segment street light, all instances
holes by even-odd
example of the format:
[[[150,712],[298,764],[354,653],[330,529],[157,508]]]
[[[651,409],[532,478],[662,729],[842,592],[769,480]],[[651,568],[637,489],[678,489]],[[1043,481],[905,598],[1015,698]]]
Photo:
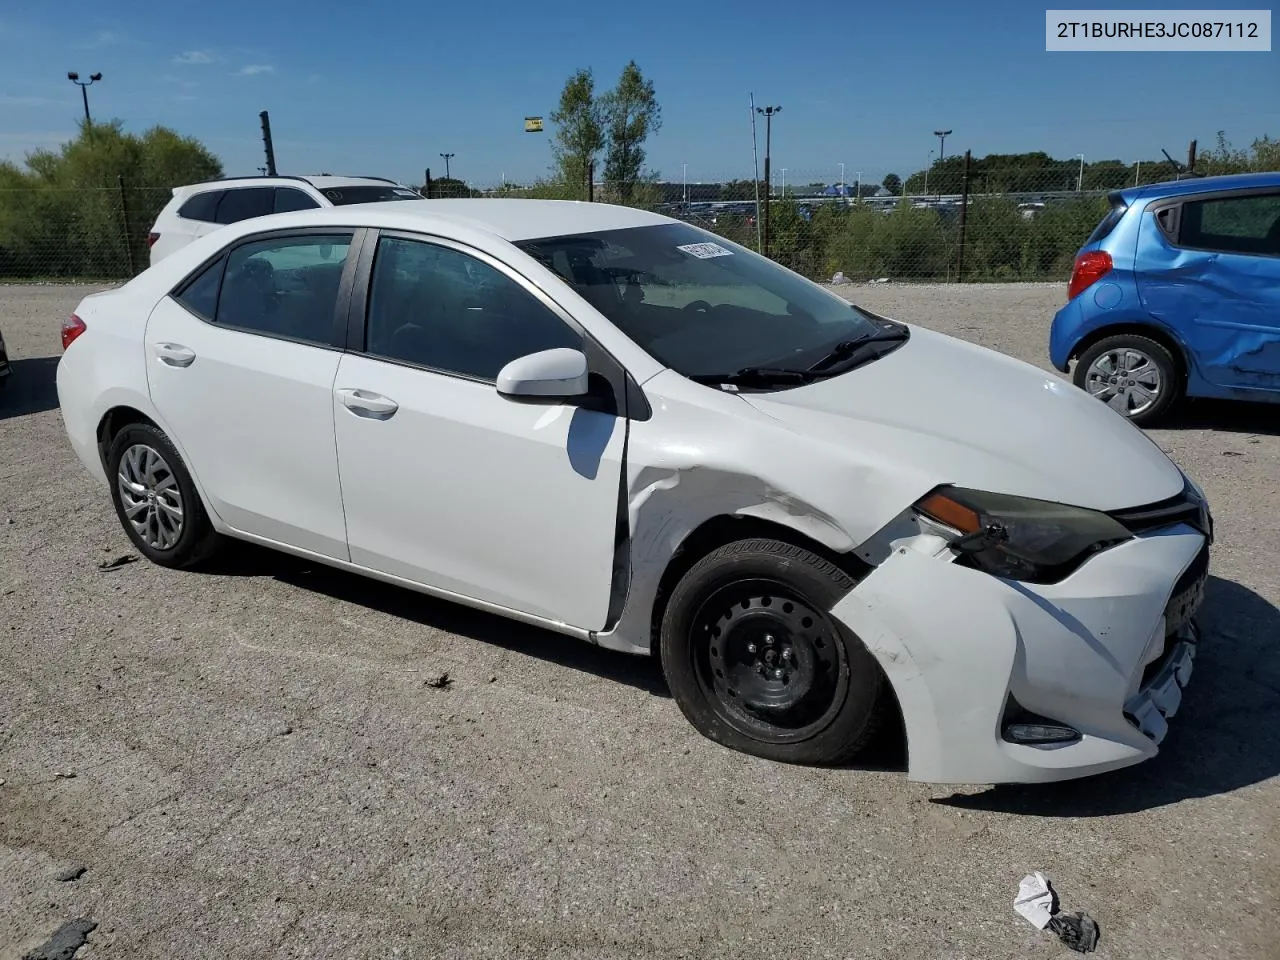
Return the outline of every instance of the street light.
[[[949,129],[947,130],[935,130],[934,135],[940,138],[939,158],[939,162],[945,159],[945,138],[953,132],[953,131]]]
[[[861,187],[861,180],[862,172],[858,170],[855,174],[855,199],[861,201],[861,195],[860,191]]]
[[[683,172],[683,205],[687,208],[689,200],[688,193],[688,186],[687,173],[688,163],[682,164]]]
[[[103,76],[101,72],[92,74],[88,81],[80,81],[78,72],[71,71],[67,73],[67,78],[81,88],[84,107],[85,117],[86,123],[91,123],[91,120],[87,96],[87,87],[93,83],[101,80]]]
[[[786,197],[786,178],[785,176],[787,168],[781,168],[781,191],[784,201]]]
[[[1085,157],[1083,153],[1074,155],[1080,159],[1079,171],[1077,185],[1077,192],[1082,192],[1082,185],[1084,161]]]
[[[773,116],[781,111],[781,106],[756,107],[758,113],[766,117],[766,151],[764,167],[764,177],[766,184],[766,189],[771,191],[770,167],[771,157],[771,121]],[[768,232],[769,220],[769,197],[767,196],[762,222],[762,251],[764,256],[768,257],[768,250],[769,236]]]
[[[450,172],[449,161],[456,154],[452,153],[440,153],[439,155],[445,160],[446,166],[446,179],[450,179]]]
[[[843,198],[845,193],[844,189],[845,177],[845,163],[841,162],[839,165],[840,167],[840,183],[839,196]]]
[[[928,157],[928,161],[924,173],[923,196],[928,197],[928,184],[927,182],[930,169],[933,163],[933,150],[930,149]]]

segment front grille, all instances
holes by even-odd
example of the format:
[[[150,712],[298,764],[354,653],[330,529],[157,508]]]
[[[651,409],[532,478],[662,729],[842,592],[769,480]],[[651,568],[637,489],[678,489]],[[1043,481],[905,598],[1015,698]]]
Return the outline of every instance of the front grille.
[[[1188,485],[1179,495],[1160,502],[1130,509],[1112,512],[1111,516],[1133,533],[1138,534],[1186,522],[1199,530],[1202,525],[1202,504]]]

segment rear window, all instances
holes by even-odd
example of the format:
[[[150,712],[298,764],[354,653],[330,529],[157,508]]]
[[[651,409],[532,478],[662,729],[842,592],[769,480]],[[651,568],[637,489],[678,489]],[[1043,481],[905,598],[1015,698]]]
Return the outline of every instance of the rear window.
[[[1096,243],[1104,239],[1111,233],[1127,211],[1127,206],[1121,201],[1113,199],[1113,205],[1111,209],[1095,228],[1088,238],[1086,244]]]
[[[221,224],[230,224],[253,218],[270,215],[274,207],[274,191],[271,187],[233,188],[227,191],[217,211],[217,222]]]
[[[322,195],[335,205],[342,205],[402,200],[420,200],[425,198],[407,187],[391,184],[386,185],[366,185],[335,187],[321,190]]]
[[[217,205],[224,192],[219,189],[197,193],[188,199],[178,210],[178,216],[186,219],[207,222],[214,222]]]

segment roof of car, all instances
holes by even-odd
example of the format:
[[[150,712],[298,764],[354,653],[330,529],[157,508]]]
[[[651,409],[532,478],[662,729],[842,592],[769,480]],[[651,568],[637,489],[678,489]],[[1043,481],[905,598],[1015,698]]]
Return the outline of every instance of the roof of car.
[[[1147,200],[1227,190],[1280,187],[1280,171],[1275,172],[1249,173],[1188,178],[1175,181],[1168,181],[1127,188],[1119,192],[1130,202],[1140,197]]]
[[[671,218],[635,208],[612,204],[574,201],[499,198],[458,198],[369,203],[275,215],[279,217],[296,218],[292,222],[314,219],[347,225],[364,225],[390,229],[420,230],[433,224],[451,223],[484,231],[512,242],[530,239],[671,223]]]

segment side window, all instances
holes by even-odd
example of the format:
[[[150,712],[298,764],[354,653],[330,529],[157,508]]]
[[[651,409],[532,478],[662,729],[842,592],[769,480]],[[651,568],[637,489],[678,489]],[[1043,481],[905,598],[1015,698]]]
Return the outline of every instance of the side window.
[[[1280,194],[1226,197],[1189,202],[1184,205],[1181,221],[1180,245],[1227,253],[1280,256]]]
[[[336,235],[311,235],[264,240],[243,244],[230,252],[217,303],[215,323],[269,335],[325,345],[332,344],[339,285],[353,235],[347,233]]]
[[[509,361],[533,352],[560,347],[582,348],[581,337],[515,281],[482,261],[457,250],[425,242],[382,237],[375,255],[367,319],[366,351],[373,355],[492,382]]]
[[[195,194],[186,201],[178,210],[178,216],[186,219],[207,222],[215,222],[216,211],[218,203],[226,191],[212,190]]]
[[[269,187],[233,188],[227,190],[217,210],[216,222],[223,224],[232,224],[246,219],[272,214],[274,205],[274,189]]]
[[[317,208],[319,204],[307,194],[300,189],[280,187],[275,189],[274,198],[274,212],[279,213]]]
[[[190,310],[206,320],[213,321],[216,315],[219,289],[226,260],[225,255],[208,266],[185,285],[175,298]]]

